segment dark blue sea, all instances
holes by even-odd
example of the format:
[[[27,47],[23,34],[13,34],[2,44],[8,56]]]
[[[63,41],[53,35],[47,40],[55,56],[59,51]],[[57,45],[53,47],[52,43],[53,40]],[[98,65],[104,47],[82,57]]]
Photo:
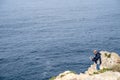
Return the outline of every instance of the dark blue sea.
[[[83,72],[93,63],[89,60],[89,56],[93,55],[91,51],[95,49],[100,50],[105,50],[120,53],[120,0],[0,0],[0,80],[48,80],[50,77],[55,76],[62,72],[68,70],[72,70],[78,73]]]

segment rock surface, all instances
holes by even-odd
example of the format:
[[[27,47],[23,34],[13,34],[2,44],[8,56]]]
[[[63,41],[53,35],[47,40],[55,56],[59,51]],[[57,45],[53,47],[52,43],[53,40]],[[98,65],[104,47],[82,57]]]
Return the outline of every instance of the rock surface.
[[[90,66],[86,72],[85,70],[85,73],[76,74],[70,71],[66,71],[58,75],[54,80],[120,80],[120,72],[115,71],[114,73],[112,70],[111,71],[107,71],[97,74],[94,73],[97,72],[95,66],[97,65],[94,64]],[[112,66],[120,64],[119,61],[120,61],[120,57],[117,53],[104,51],[99,52],[101,53],[102,60],[101,69],[101,70],[105,68],[111,69],[112,68]]]

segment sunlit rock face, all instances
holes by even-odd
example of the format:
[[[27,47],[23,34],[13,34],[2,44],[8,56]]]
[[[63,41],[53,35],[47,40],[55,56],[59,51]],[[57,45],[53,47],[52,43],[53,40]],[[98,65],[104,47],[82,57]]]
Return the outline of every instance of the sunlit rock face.
[[[118,72],[107,71],[107,72],[95,75],[87,77],[86,79],[82,79],[85,80],[116,80],[120,79],[120,73]]]
[[[120,80],[120,72],[118,71],[113,71],[111,70],[103,72],[96,74],[94,73],[99,71],[96,70],[96,64],[94,64],[90,66],[87,71],[84,72],[86,73],[75,74],[75,73],[70,71],[66,71],[64,72],[59,74],[54,80]],[[116,65],[120,64],[119,61],[120,61],[120,57],[117,53],[104,51],[99,52],[101,53],[102,60],[101,69],[102,70],[105,68],[110,69],[115,65]]]
[[[120,58],[118,54],[113,52],[102,51],[100,52],[101,54],[102,63],[100,68],[102,69],[105,68],[110,68],[114,65],[119,64],[117,63]],[[88,69],[89,70],[84,73],[88,74],[91,74],[96,71],[96,64],[91,65]]]
[[[101,50],[102,58],[102,67],[105,67],[109,68],[116,64],[117,64],[117,62],[119,59],[120,58],[118,54],[113,52],[112,53],[105,51],[106,52],[102,51]]]

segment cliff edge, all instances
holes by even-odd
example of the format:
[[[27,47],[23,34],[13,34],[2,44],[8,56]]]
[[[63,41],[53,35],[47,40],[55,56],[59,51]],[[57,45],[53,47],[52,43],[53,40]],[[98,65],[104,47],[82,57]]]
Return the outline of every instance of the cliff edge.
[[[87,71],[85,71],[85,73],[76,74],[75,72],[70,71],[66,71],[62,73],[61,72],[58,76],[54,77],[53,77],[50,79],[48,80],[120,80],[120,57],[117,53],[104,51],[99,52],[101,53],[102,61],[101,68],[98,72],[95,67],[96,65],[94,64],[89,67]]]

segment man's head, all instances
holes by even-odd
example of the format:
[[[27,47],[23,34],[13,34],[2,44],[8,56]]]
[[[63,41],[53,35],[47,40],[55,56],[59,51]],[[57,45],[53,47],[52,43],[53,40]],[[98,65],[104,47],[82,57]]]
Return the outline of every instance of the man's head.
[[[93,50],[93,53],[96,54],[97,54],[97,50]]]

